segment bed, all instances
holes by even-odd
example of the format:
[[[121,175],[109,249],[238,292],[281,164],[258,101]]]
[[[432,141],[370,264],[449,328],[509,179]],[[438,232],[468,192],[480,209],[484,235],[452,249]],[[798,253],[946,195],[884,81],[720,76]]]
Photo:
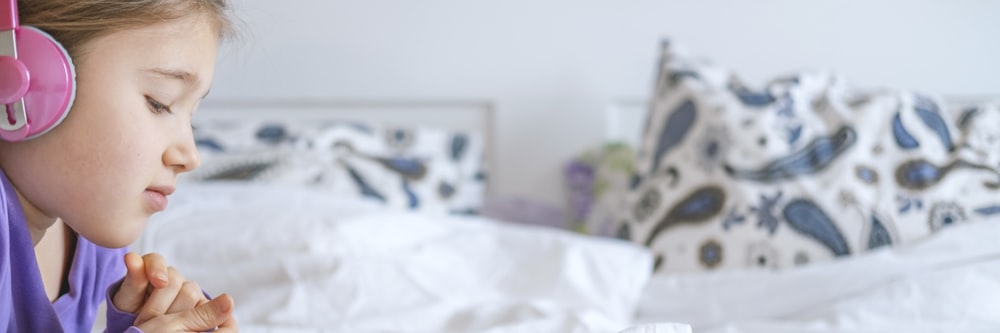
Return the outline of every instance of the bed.
[[[617,240],[589,236],[548,227],[499,220],[480,213],[491,190],[486,179],[496,171],[490,169],[492,110],[489,101],[227,101],[203,106],[194,125],[203,163],[199,171],[183,176],[168,210],[153,217],[145,233],[132,247],[133,251],[162,253],[187,276],[212,293],[229,292],[238,304],[236,314],[243,332],[618,332],[631,327],[639,296],[650,275],[651,256],[641,247]],[[683,332],[684,326],[652,325],[649,332]]]
[[[607,137],[634,149],[624,172],[595,161],[589,174],[604,182],[599,192],[593,179],[583,182],[604,215],[574,231],[515,223],[481,214],[490,189],[491,160],[493,117],[490,101],[225,101],[207,104],[199,113],[195,131],[205,164],[184,178],[167,211],[155,216],[134,251],[161,253],[210,293],[229,292],[237,302],[237,316],[244,332],[661,332],[996,332],[1000,327],[995,293],[1000,291],[1000,247],[992,236],[1000,233],[998,187],[1000,111],[997,104],[980,100],[958,102],[905,91],[857,92],[835,75],[816,72],[781,78],[758,90],[739,83],[728,70],[687,58],[666,42],[653,100],[626,98],[608,102]]]

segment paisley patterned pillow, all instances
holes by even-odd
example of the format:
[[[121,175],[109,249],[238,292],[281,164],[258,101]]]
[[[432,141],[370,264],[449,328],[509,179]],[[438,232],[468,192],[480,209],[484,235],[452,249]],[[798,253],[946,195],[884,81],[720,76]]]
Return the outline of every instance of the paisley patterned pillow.
[[[997,138],[1000,113],[996,104],[969,108],[948,107],[934,97],[906,91],[859,91],[837,76],[825,72],[804,73],[772,81],[762,89],[752,90],[723,68],[685,56],[683,52],[664,44],[656,89],[637,162],[637,174],[627,199],[627,213],[620,234],[655,250],[658,271],[670,272],[760,267],[781,268],[861,253],[884,246],[915,241],[953,223],[1000,214],[1000,142]]]
[[[485,186],[485,174],[483,170],[483,144],[479,135],[432,128],[392,128],[371,124],[350,122],[240,121],[213,120],[195,123],[195,135],[202,157],[202,166],[183,179],[190,181],[241,181],[316,187],[347,195],[357,195],[382,202],[389,206],[430,212],[474,214],[481,209]]]

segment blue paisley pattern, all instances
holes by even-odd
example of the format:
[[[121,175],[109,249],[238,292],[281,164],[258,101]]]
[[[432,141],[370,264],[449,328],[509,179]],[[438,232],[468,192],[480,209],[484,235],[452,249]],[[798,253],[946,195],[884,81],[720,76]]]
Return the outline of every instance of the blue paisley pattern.
[[[427,128],[390,128],[369,123],[353,122],[268,122],[264,123],[219,121],[196,123],[196,145],[201,149],[203,166],[183,179],[197,181],[241,181],[263,183],[291,183],[353,195],[381,202],[389,206],[424,211],[462,214],[480,211],[487,177],[482,162],[483,141],[478,134]]]
[[[423,162],[417,159],[413,158],[387,157],[375,157],[374,159],[387,168],[396,172],[407,179],[416,180],[422,179],[427,172],[427,167]]]
[[[653,165],[652,170],[658,170],[663,156],[673,148],[681,143],[696,119],[696,107],[693,101],[687,100],[680,105],[675,111],[671,113],[658,137],[655,151],[653,155]]]
[[[467,148],[469,139],[467,135],[461,134],[457,134],[452,137],[450,148],[450,154],[453,161],[459,161],[463,158]]]
[[[730,91],[745,105],[749,106],[758,107],[767,106],[775,102],[776,98],[768,92],[759,92],[753,91],[738,83],[732,82],[729,86]]]
[[[993,205],[995,206],[991,206],[978,208],[974,210],[977,214],[987,216],[995,215],[1000,214],[1000,205]]]
[[[456,191],[455,187],[445,182],[441,182],[438,187],[438,194],[439,194],[441,198],[445,198],[445,199],[449,198],[454,195]]]
[[[925,160],[921,159],[918,160],[908,161],[899,166],[896,172],[896,179],[899,186],[903,188],[918,190],[923,190],[935,185],[940,182],[951,172],[961,168],[978,170],[982,172],[1000,177],[1000,172],[995,168],[983,165],[978,165],[966,162],[962,160],[955,160],[951,163],[945,166],[941,167],[936,166]],[[983,186],[990,188],[995,188],[1000,187],[1000,183],[997,178],[992,180],[983,182]]]
[[[917,241],[947,227],[979,219],[1000,219],[1000,138],[1000,103],[954,107],[924,94],[895,90],[859,93],[860,89],[847,85],[848,80],[826,72],[803,73],[771,81],[762,87],[748,87],[725,69],[696,57],[687,57],[664,42],[654,98],[631,184],[621,185],[630,189],[621,230],[634,242],[650,247],[658,261],[658,272],[728,269],[769,269],[793,267]],[[664,123],[650,125],[651,118]]]
[[[365,179],[355,168],[348,166],[347,170],[351,178],[355,183],[361,195],[370,198],[380,201],[384,202],[386,200],[385,196],[380,193],[369,184]]]
[[[257,131],[256,136],[259,141],[268,143],[273,144],[278,144],[288,139],[288,135],[284,127],[279,125],[266,125]]]
[[[223,152],[225,149],[223,146],[213,139],[209,138],[197,138],[196,141],[196,145],[200,150],[205,151]]]
[[[818,138],[801,150],[768,163],[765,167],[755,170],[748,170],[738,169],[727,164],[725,168],[732,177],[737,178],[765,182],[770,182],[814,173],[822,170],[832,163],[856,142],[856,132],[850,127],[843,127],[831,136]]]
[[[980,113],[981,109],[980,108],[972,107],[973,108],[968,108],[962,111],[958,123],[959,128],[963,130],[967,130],[970,123],[972,123],[972,119],[974,119],[976,115]]]
[[[798,232],[816,240],[827,247],[835,256],[844,256],[850,254],[850,249],[846,241],[834,222],[823,210],[812,201],[803,199],[798,199],[784,206],[783,214],[790,227]]]
[[[914,108],[917,114],[924,124],[932,130],[938,137],[948,151],[952,151],[954,148],[951,137],[950,131],[945,121],[941,116],[937,104],[925,97],[920,95],[915,95],[915,104]]]
[[[402,183],[402,188],[408,199],[408,204],[409,208],[414,209],[420,207],[420,201],[419,197],[415,194],[408,181],[404,180]]]
[[[278,163],[273,161],[268,162],[250,162],[234,165],[226,169],[211,173],[205,177],[207,180],[218,181],[226,181],[248,179],[254,179],[275,166]]]
[[[858,166],[856,169],[856,174],[857,178],[866,184],[871,185],[877,184],[879,179],[878,172],[872,168],[864,166]]]
[[[645,242],[647,246],[652,244],[656,236],[667,229],[683,223],[696,223],[705,222],[717,215],[722,211],[725,200],[725,194],[720,188],[712,186],[707,186],[697,190],[674,206],[653,228]]]
[[[919,148],[920,144],[907,130],[903,125],[900,113],[896,113],[893,119],[892,128],[893,134],[897,145],[901,148],[908,150],[915,149]]]
[[[871,224],[867,242],[867,249],[872,250],[880,247],[892,245],[892,237],[886,226],[876,215],[871,218]]]
[[[758,226],[767,229],[772,236],[775,233],[779,224],[779,220],[775,213],[775,209],[780,201],[783,194],[784,193],[778,192],[772,199],[763,194],[760,195],[760,201],[758,205],[754,207],[751,207],[751,210],[757,218]]]

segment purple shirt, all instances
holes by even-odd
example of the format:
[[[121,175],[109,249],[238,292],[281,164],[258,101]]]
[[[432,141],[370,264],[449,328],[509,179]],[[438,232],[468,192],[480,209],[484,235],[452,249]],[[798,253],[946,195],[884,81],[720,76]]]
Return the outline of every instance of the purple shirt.
[[[13,187],[4,173],[0,169],[0,328],[7,332],[91,332],[100,302],[108,301],[107,321],[109,333],[128,332],[142,332],[134,327],[130,327],[136,318],[133,314],[119,311],[111,305],[109,287],[117,288],[117,283],[125,274],[123,259],[126,249],[109,249],[98,246],[82,237],[78,237],[68,277],[69,291],[50,303],[45,291],[34,253],[34,247],[19,200]]]

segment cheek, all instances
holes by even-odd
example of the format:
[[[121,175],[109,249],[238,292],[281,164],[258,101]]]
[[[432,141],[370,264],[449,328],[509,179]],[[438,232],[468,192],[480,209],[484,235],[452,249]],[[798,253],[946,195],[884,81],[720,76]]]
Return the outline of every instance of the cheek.
[[[88,191],[92,191],[95,197],[112,197],[132,192],[139,182],[149,182],[151,171],[159,161],[149,141],[141,139],[151,134],[141,128],[123,123],[107,123],[98,130],[84,127],[76,127],[66,133],[71,140],[62,140],[61,149],[49,158],[56,166],[57,170],[49,170],[62,174],[61,179],[69,186],[75,186],[65,190],[74,192],[75,199],[87,200]]]

